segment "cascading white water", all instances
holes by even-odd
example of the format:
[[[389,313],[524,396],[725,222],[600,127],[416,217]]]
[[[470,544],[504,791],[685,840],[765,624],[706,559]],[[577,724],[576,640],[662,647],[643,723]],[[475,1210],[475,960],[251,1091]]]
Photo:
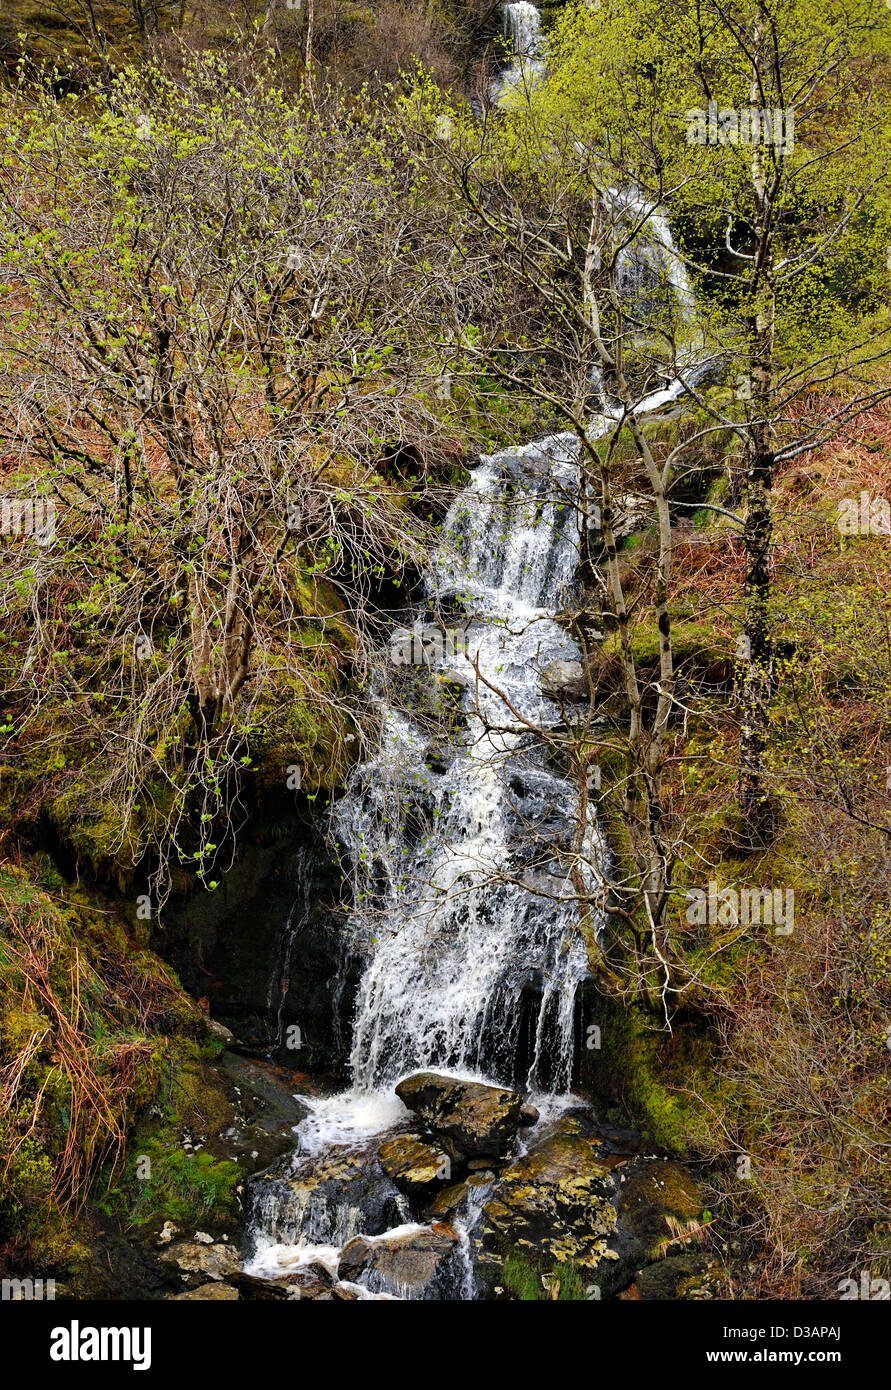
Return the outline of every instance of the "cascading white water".
[[[694,323],[696,296],[683,258],[675,245],[666,215],[661,208],[632,186],[628,189],[607,189],[605,200],[610,217],[623,237],[632,231],[633,239],[619,251],[616,267],[617,287],[623,301],[643,325],[674,325],[676,359],[670,367],[666,342],[656,333],[653,357],[649,364],[666,383],[665,387],[645,393],[634,406],[635,415],[656,412],[680,414],[682,397],[712,371],[721,367],[718,359],[707,352]],[[619,419],[625,414],[623,406],[603,400],[605,419]],[[665,369],[659,370],[659,357],[665,360]],[[597,379],[603,399],[603,377]],[[641,337],[647,337],[646,327]]]
[[[537,56],[541,45],[541,14],[535,5],[524,0],[519,3],[510,3],[503,6],[503,20],[505,36],[510,40],[512,56],[516,58],[527,58]]]
[[[575,471],[554,442],[538,458],[539,474],[516,484],[509,470],[528,469],[532,449],[483,460],[450,511],[430,587],[439,605],[458,598],[472,610],[466,651],[437,663],[437,676],[471,686],[474,663],[500,694],[481,685],[463,696],[467,729],[438,772],[429,766],[430,738],[410,718],[386,708],[382,754],[362,770],[340,808],[340,832],[349,849],[359,895],[351,926],[377,940],[361,984],[351,1062],[356,1092],[375,1090],[420,1067],[446,1068],[565,1091],[571,1082],[573,1005],[577,985],[587,971],[585,948],[573,925],[577,912],[558,851],[572,833],[577,788],[543,765],[539,749],[517,715],[547,728],[559,721],[559,708],[541,693],[542,671],[554,659],[576,659],[580,653],[551,616],[578,565],[576,514],[571,502]],[[516,1075],[514,1063],[524,998],[532,986],[541,993],[534,1050],[526,1075]],[[562,467],[567,502],[555,495],[554,478]]]
[[[666,216],[657,204],[650,203],[637,188],[607,189],[606,201],[621,223],[637,223],[640,231],[620,253],[617,266],[618,288],[624,300],[644,318],[677,310],[683,323],[691,323],[695,307],[695,294],[687,269],[673,241]],[[502,5],[503,34],[510,44],[510,61],[491,83],[490,98],[493,104],[509,106],[513,88],[530,89],[546,75],[545,48],[540,10],[526,1]],[[642,400],[635,413],[645,413],[672,405],[685,394],[688,380],[695,384],[714,364],[703,355],[701,343],[688,345],[679,364],[683,374],[667,379],[667,386]],[[599,367],[592,372],[592,393],[600,398],[605,417],[624,413],[610,406]]]
[[[641,224],[641,234],[619,255],[619,287],[629,298],[633,298],[637,288],[647,273],[663,277],[672,294],[682,319],[689,321],[695,308],[695,294],[685,265],[675,246],[666,217],[660,208],[635,191],[610,189],[609,194],[610,205],[634,223]]]
[[[541,29],[541,13],[535,5],[523,0],[519,2],[502,5],[502,16],[505,39],[510,45],[510,62],[493,82],[490,95],[492,100],[497,103],[511,87],[524,84],[528,86],[537,81],[544,72],[543,49],[544,45]]]

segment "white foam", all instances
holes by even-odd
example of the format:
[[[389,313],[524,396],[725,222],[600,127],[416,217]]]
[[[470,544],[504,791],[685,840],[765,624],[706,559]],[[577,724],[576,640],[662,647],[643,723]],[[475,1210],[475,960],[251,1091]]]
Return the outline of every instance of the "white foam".
[[[364,1243],[371,1247],[415,1236],[429,1230],[428,1226],[422,1224],[410,1222],[391,1228],[384,1232],[374,1236],[363,1234],[362,1239]]]
[[[340,1251],[336,1246],[328,1245],[300,1244],[292,1245],[267,1242],[261,1239],[253,1256],[244,1264],[244,1272],[256,1278],[275,1279],[288,1276],[313,1264],[321,1264],[336,1279],[338,1271]]]
[[[372,1138],[404,1123],[409,1116],[407,1109],[390,1088],[377,1091],[349,1091],[323,1098],[300,1095],[298,1099],[312,1112],[295,1129],[298,1136],[300,1153],[315,1157],[335,1147],[362,1147]]]
[[[340,1281],[337,1287],[355,1293],[358,1301],[403,1301],[395,1294],[372,1291],[359,1284],[349,1281]]]

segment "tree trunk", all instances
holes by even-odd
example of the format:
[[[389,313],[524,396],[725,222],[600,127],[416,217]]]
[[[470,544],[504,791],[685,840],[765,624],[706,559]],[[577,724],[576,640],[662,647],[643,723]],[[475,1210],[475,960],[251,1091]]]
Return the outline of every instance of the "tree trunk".
[[[771,490],[774,460],[770,453],[756,453],[747,471],[746,486],[745,557],[745,646],[742,654],[740,764],[738,792],[741,814],[757,840],[770,836],[773,816],[766,785],[766,752],[773,651],[770,615],[770,545],[772,534]]]
[[[742,654],[740,763],[738,793],[740,811],[753,840],[760,843],[772,836],[774,816],[766,782],[766,759],[773,658],[770,610],[770,546],[772,535],[772,491],[774,468],[771,421],[773,404],[773,341],[775,318],[775,289],[773,279],[773,228],[772,203],[779,183],[776,176],[768,182],[763,149],[757,142],[752,148],[751,177],[756,213],[756,238],[753,265],[754,314],[748,326],[751,403],[748,458],[745,479],[745,526],[744,649]],[[753,103],[761,97],[755,68],[750,94]],[[761,36],[757,27],[754,36],[757,51]]]
[[[315,99],[312,70],[313,56],[314,26],[314,0],[308,0],[307,34],[305,56],[305,71],[307,91],[309,96],[311,105],[315,108]]]

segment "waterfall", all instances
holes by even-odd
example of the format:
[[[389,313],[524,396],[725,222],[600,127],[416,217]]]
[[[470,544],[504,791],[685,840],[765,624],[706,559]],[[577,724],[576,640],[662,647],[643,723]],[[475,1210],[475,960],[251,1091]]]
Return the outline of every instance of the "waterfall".
[[[707,351],[694,328],[696,297],[684,260],[675,245],[666,215],[661,208],[633,186],[628,189],[609,188],[604,201],[622,233],[637,227],[635,238],[620,251],[617,262],[617,286],[622,298],[644,325],[675,319],[678,333],[677,376],[666,370],[657,372],[666,383],[665,387],[645,394],[634,407],[636,415],[656,411],[677,414],[688,384],[694,386],[715,370],[721,370],[720,359]],[[604,401],[605,420],[621,418],[624,412],[621,406]],[[655,351],[649,365],[651,369],[658,363],[661,343],[657,337]],[[645,327],[639,338],[645,343],[649,336]],[[665,412],[672,405],[675,411]]]
[[[503,5],[503,24],[505,37],[511,41],[511,55],[515,58],[533,58],[538,55],[541,44],[541,16],[537,7],[526,0],[520,2]]]
[[[431,767],[431,738],[405,714],[385,707],[382,753],[359,771],[339,810],[340,831],[350,855],[354,883],[362,886],[349,928],[375,943],[361,983],[351,1063],[357,1093],[385,1087],[417,1067],[449,1068],[507,1083],[566,1091],[571,1083],[573,1000],[588,965],[560,852],[569,850],[577,788],[546,766],[534,739],[498,693],[472,690],[473,658],[518,714],[547,728],[559,721],[559,708],[541,692],[542,671],[552,659],[578,659],[579,652],[552,615],[574,575],[578,559],[574,464],[559,463],[559,444],[538,455],[549,467],[518,484],[514,474],[528,468],[534,450],[484,458],[447,516],[444,541],[428,584],[438,605],[458,600],[471,611],[466,652],[442,659],[434,668],[437,679],[463,685],[464,731],[446,757]],[[522,1075],[516,1064],[517,1040],[530,990],[541,988],[532,1055]],[[561,469],[567,500],[561,503],[553,483]]]
[[[635,191],[610,189],[608,194],[611,206],[633,223],[642,224],[640,233],[632,244],[624,248],[619,258],[619,289],[633,302],[646,278],[662,277],[683,320],[690,322],[695,307],[695,295],[685,266],[674,245],[667,219],[660,208]]]
[[[574,1001],[588,964],[567,869],[578,787],[546,765],[543,749],[521,719],[549,728],[560,720],[559,706],[542,691],[542,673],[552,660],[578,660],[580,652],[553,617],[572,584],[578,560],[575,445],[570,435],[482,459],[450,509],[426,585],[431,603],[464,607],[468,648],[439,659],[425,677],[439,689],[461,690],[460,729],[446,748],[414,717],[381,696],[381,742],[373,759],[356,769],[336,810],[335,825],[349,863],[354,903],[344,930],[352,950],[366,954],[356,1007],[350,1062],[352,1090],[326,1100],[306,1098],[312,1112],[299,1129],[302,1150],[314,1156],[388,1128],[404,1113],[392,1090],[397,1080],[425,1066],[537,1091],[566,1092],[572,1081]],[[587,827],[586,858],[598,863],[603,852],[594,823]],[[475,683],[474,663],[500,694]]]
[[[490,98],[496,105],[512,87],[522,84],[531,85],[541,77],[545,69],[543,58],[544,43],[541,31],[541,14],[537,7],[526,0],[519,2],[502,5],[503,32],[506,40],[510,45],[510,58],[507,65],[491,84]]]

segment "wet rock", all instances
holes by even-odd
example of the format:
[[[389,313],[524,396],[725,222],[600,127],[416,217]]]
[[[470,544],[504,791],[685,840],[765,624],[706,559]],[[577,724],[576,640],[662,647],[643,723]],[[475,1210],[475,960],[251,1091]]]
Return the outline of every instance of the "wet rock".
[[[190,1281],[193,1287],[209,1280],[224,1281],[240,1269],[240,1260],[236,1251],[230,1246],[223,1244],[206,1245],[194,1242],[180,1242],[162,1251],[160,1257],[162,1261],[176,1266],[184,1276],[202,1276],[200,1281],[193,1277]]]
[[[434,1184],[451,1180],[451,1159],[443,1150],[427,1143],[411,1133],[397,1136],[382,1144],[379,1153],[382,1168],[399,1189],[413,1195],[419,1195],[429,1191]]]
[[[314,1262],[304,1267],[304,1271],[306,1278],[322,1284],[326,1287],[332,1288],[338,1281],[336,1276],[328,1266],[319,1262]]]
[[[341,1247],[360,1231],[375,1235],[404,1223],[408,1216],[408,1201],[383,1170],[378,1160],[366,1154],[335,1154],[329,1157],[301,1160],[294,1171],[288,1164],[279,1173],[274,1170],[254,1178],[249,1185],[249,1225],[276,1244],[293,1245],[302,1240],[311,1244]]]
[[[612,1203],[616,1183],[608,1167],[600,1160],[600,1144],[596,1138],[557,1132],[533,1152],[522,1157],[502,1173],[484,1207],[480,1239],[485,1263],[498,1262],[513,1249],[550,1264],[571,1262],[589,1269],[596,1268],[609,1253],[608,1244],[616,1229],[616,1214]]]
[[[465,1216],[469,1207],[479,1210],[483,1193],[492,1186],[496,1176],[493,1170],[487,1168],[482,1170],[469,1173],[466,1179],[441,1190],[423,1209],[426,1219],[451,1219],[459,1215]]]
[[[242,1298],[248,1301],[286,1301],[297,1295],[296,1285],[291,1279],[268,1280],[249,1275],[241,1270],[229,1276],[229,1282],[237,1288]]]
[[[441,775],[447,772],[455,756],[453,748],[446,744],[434,744],[429,747],[425,756],[425,762],[431,771]]]
[[[628,1253],[638,1267],[667,1256],[683,1252],[683,1243],[696,1235],[702,1225],[704,1203],[692,1174],[681,1164],[674,1161],[637,1158],[622,1170],[619,1189],[618,1214]]]
[[[237,1289],[228,1283],[209,1282],[179,1294],[172,1295],[168,1301],[239,1301],[240,1295]]]
[[[540,1117],[539,1112],[536,1107],[530,1104],[524,1104],[521,1109],[519,1119],[519,1128],[528,1128],[537,1124]]]
[[[625,1155],[631,1155],[638,1152],[641,1146],[640,1134],[634,1129],[616,1126],[598,1121],[594,1121],[592,1132],[597,1134],[609,1152]]]
[[[338,1280],[328,1267],[318,1262],[296,1265],[291,1272],[283,1273],[274,1278],[261,1278],[241,1272],[230,1277],[230,1282],[238,1288],[245,1300],[290,1300],[315,1299],[331,1291]]]
[[[365,1236],[357,1236],[348,1242],[341,1252],[339,1264],[339,1272],[341,1277],[345,1277],[352,1281],[371,1261],[373,1254],[373,1241]]]
[[[554,660],[547,665],[542,676],[542,689],[545,694],[564,699],[582,699],[589,693],[582,663],[574,660]]]
[[[426,1210],[431,1217],[447,1218],[455,1215],[466,1204],[470,1190],[469,1180],[450,1185],[439,1192]]]
[[[216,1038],[228,1045],[237,1041],[232,1031],[222,1024],[215,1020],[208,1018],[206,1021],[206,1026],[209,1033]]]
[[[215,894],[195,895],[183,879],[176,882],[165,919],[165,953],[187,989],[197,997],[206,995],[213,1020],[234,1031],[243,1046],[265,1052],[272,1044],[280,1063],[316,1073],[336,1071],[348,1060],[350,1041],[349,1021],[363,962],[346,951],[329,904],[335,902],[341,869],[312,814],[293,793],[276,794],[269,788],[239,843],[239,855]],[[300,1029],[300,1049],[287,1046],[289,1026]]]
[[[340,1270],[341,1278],[351,1282],[360,1282],[372,1292],[386,1292],[413,1299],[439,1297],[445,1294],[451,1273],[448,1267],[459,1245],[459,1234],[448,1222],[437,1222],[428,1227],[410,1226],[376,1238],[360,1236],[348,1243],[341,1255]]]
[[[638,1271],[636,1278],[637,1296],[645,1301],[670,1300],[690,1301],[709,1300],[720,1297],[723,1276],[719,1263],[709,1255],[702,1253],[688,1253],[667,1257]]]
[[[496,1157],[510,1152],[514,1143],[524,1103],[520,1093],[475,1082],[467,1082],[429,1072],[419,1072],[405,1079],[396,1086],[396,1093],[407,1107],[418,1115],[424,1125],[440,1139],[449,1140],[467,1157]]]
[[[586,1105],[574,1107],[563,1112],[558,1126],[561,1133],[573,1133],[596,1138],[600,1141],[603,1153],[614,1153],[629,1156],[640,1151],[641,1141],[640,1134],[636,1130],[616,1126],[603,1121]]]
[[[288,1284],[291,1298],[318,1300],[330,1298],[333,1292],[333,1287],[330,1280],[323,1280],[305,1275],[301,1275],[296,1282]]]
[[[295,1099],[295,1074],[265,1062],[227,1052],[219,1065],[220,1074],[229,1085],[236,1103],[230,1122],[208,1137],[208,1150],[216,1156],[238,1162],[248,1174],[264,1169],[277,1158],[294,1151],[293,1127],[308,1114],[307,1107]]]

